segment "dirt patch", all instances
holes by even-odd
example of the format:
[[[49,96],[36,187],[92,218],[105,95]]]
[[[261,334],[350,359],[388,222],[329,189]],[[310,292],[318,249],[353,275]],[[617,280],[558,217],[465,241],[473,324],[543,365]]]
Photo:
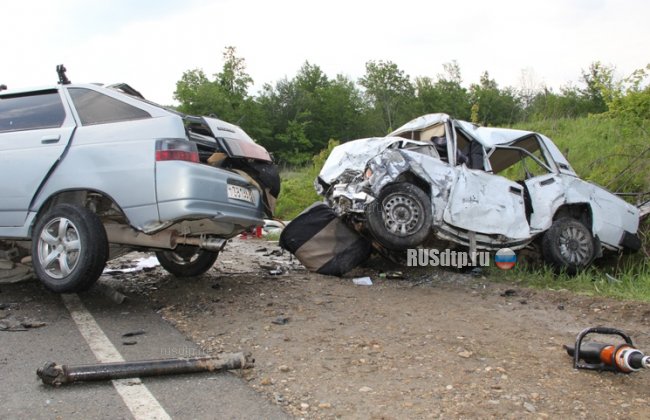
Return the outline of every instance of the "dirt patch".
[[[237,239],[228,244],[213,270],[200,278],[176,279],[158,268],[136,274],[117,275],[111,282],[125,294],[144,294],[162,315],[207,352],[250,350],[256,359],[255,368],[242,374],[251,386],[295,416],[309,418],[426,418],[431,417],[534,418],[650,418],[650,371],[629,375],[576,371],[561,345],[574,342],[576,334],[585,327],[602,325],[620,328],[631,334],[640,349],[650,351],[650,304],[580,296],[567,292],[538,291],[507,284],[490,283],[490,278],[434,269],[404,271],[404,279],[381,279],[382,270],[403,268],[387,266],[383,260],[373,259],[368,267],[359,269],[348,278],[335,278],[308,273],[286,253],[279,257],[277,245],[265,241]],[[355,286],[351,278],[371,276],[373,286]]]

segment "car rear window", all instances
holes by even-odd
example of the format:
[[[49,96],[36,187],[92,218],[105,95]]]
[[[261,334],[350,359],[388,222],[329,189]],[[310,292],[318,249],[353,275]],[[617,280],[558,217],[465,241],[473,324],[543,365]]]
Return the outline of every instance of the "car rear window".
[[[90,89],[82,88],[69,88],[68,90],[81,121],[81,125],[91,125],[150,118],[151,116],[148,112],[116,99]]]
[[[49,90],[32,93],[25,95],[25,94],[0,97],[0,132],[61,127],[65,118],[65,111],[61,101],[60,96],[56,90]]]

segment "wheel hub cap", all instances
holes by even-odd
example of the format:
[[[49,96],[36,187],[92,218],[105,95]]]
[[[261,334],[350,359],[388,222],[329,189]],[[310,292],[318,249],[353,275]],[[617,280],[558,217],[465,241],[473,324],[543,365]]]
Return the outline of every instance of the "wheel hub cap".
[[[77,264],[80,252],[80,246],[79,233],[77,227],[67,218],[60,217],[52,220],[42,229],[38,242],[38,263],[50,277],[58,279],[66,277],[73,271]]]
[[[590,254],[589,250],[590,244],[588,236],[584,232],[577,228],[573,227],[569,227],[563,231],[559,239],[560,245],[560,252],[565,259],[571,263],[577,265],[585,265],[589,262]]]
[[[413,234],[421,227],[422,221],[422,210],[417,202],[406,196],[395,194],[388,197],[384,200],[383,209],[383,217],[386,228],[390,231],[400,236],[405,236]]]

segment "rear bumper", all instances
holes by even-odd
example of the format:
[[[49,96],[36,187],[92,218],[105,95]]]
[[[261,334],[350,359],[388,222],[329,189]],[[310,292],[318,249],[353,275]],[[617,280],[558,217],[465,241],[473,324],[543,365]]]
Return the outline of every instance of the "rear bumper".
[[[206,224],[204,233],[211,233],[223,235],[229,224],[235,233],[253,226],[263,226],[264,211],[259,190],[237,174],[205,165],[185,162],[171,162],[158,162],[156,166],[156,188],[159,216],[161,222],[176,222],[186,220],[205,220],[211,222]],[[250,188],[253,196],[253,203],[228,197],[227,188],[228,184],[232,184]],[[220,227],[210,230],[211,223]]]

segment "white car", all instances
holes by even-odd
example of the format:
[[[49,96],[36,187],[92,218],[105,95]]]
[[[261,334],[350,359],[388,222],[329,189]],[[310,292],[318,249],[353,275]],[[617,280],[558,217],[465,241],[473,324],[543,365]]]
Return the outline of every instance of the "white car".
[[[546,261],[558,269],[573,273],[588,265],[605,250],[640,249],[638,234],[639,210],[605,189],[579,178],[567,160],[549,138],[539,133],[519,130],[481,127],[451,118],[445,114],[427,114],[411,121],[385,137],[356,140],[340,145],[333,150],[315,183],[316,188],[339,214],[359,223],[368,234],[389,250],[401,250],[439,241],[451,242],[476,249],[497,250],[501,248],[521,249],[534,242],[539,246]]]

